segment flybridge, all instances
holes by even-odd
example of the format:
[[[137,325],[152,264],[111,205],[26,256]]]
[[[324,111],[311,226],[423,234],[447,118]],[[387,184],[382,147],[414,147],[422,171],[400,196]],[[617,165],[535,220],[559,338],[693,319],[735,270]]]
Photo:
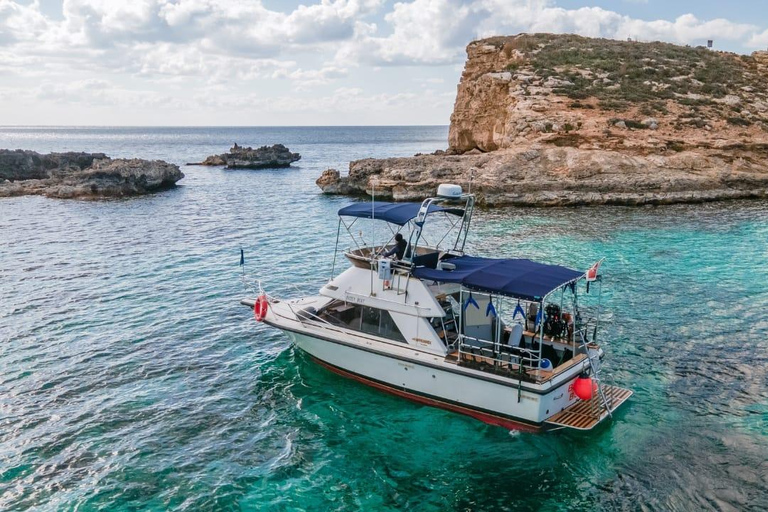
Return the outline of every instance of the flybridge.
[[[437,197],[429,198],[420,203],[410,202],[394,202],[374,201],[353,203],[338,210],[339,219],[332,271],[332,276],[336,267],[336,256],[339,250],[339,239],[343,226],[355,245],[344,250],[345,256],[357,267],[377,270],[379,261],[392,249],[391,243],[397,242],[404,245],[400,259],[392,264],[394,269],[412,268],[423,265],[435,265],[441,255],[449,254],[455,256],[462,255],[466,241],[474,207],[475,199],[472,194],[464,194],[458,185],[444,184],[439,187]],[[369,231],[353,229],[358,219],[367,219],[384,221],[389,228],[382,231],[388,239],[382,244],[377,243],[376,223],[372,223]],[[429,233],[436,236],[427,241],[424,229],[428,218],[433,219],[436,214],[448,219],[448,226],[443,233]]]
[[[539,301],[548,294],[564,285],[584,276],[583,272],[556,265],[548,265],[525,259],[498,259],[467,256],[455,256],[448,254],[439,259],[446,264],[438,264],[438,258],[414,257],[413,275],[418,278],[447,283],[458,283],[469,289],[499,294],[511,297],[534,301]],[[370,202],[363,202],[350,204],[338,211],[339,216],[379,220],[400,226],[405,225],[417,218],[422,207],[422,203]],[[425,211],[429,214],[444,213],[460,217],[465,214],[465,209],[428,204]]]

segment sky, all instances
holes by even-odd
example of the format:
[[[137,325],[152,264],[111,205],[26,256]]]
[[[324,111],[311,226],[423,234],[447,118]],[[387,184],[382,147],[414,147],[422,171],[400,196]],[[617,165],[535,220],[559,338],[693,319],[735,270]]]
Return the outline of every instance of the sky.
[[[656,40],[695,45],[714,39],[716,48],[745,54],[768,48],[768,2],[764,0],[598,0],[151,0],[0,0],[0,125],[187,126],[367,125],[448,125],[468,43],[476,38],[530,32],[576,33],[587,36],[648,41]]]

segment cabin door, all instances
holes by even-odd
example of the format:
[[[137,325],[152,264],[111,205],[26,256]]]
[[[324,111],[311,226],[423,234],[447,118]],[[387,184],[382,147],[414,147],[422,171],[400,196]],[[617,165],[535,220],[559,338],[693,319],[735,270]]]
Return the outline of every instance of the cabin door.
[[[488,305],[491,297],[474,293],[470,301],[468,295],[464,295],[463,313],[463,317],[464,334],[469,337],[477,338],[484,341],[490,342],[494,342],[494,315],[488,312]]]

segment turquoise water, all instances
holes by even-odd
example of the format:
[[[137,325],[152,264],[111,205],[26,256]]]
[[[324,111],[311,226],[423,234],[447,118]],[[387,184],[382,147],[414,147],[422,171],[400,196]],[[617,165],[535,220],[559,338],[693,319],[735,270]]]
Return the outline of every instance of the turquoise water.
[[[606,373],[636,394],[611,422],[590,433],[519,434],[385,395],[327,372],[293,349],[284,335],[254,322],[251,312],[237,303],[244,294],[238,264],[240,246],[245,249],[247,270],[279,285],[293,283],[310,293],[329,275],[336,225],[335,211],[349,200],[321,196],[313,181],[327,167],[345,168],[348,160],[369,156],[405,155],[445,148],[446,127],[419,128],[100,129],[0,128],[0,148],[103,151],[110,155],[165,159],[180,164],[226,150],[234,142],[254,145],[281,142],[304,156],[296,168],[254,172],[188,167],[178,189],[136,199],[86,202],[25,197],[0,200],[0,510],[604,510],[766,510],[768,499],[768,202],[742,202],[644,208],[506,209],[478,212],[470,242],[473,252],[486,255],[517,255],[584,268],[604,255]]]

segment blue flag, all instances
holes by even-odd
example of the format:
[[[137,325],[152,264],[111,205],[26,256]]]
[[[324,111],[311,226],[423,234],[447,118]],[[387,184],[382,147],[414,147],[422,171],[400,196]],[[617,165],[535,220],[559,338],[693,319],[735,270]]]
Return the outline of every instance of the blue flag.
[[[242,266],[244,265],[244,252],[242,248],[240,250],[240,261],[239,265]]]

